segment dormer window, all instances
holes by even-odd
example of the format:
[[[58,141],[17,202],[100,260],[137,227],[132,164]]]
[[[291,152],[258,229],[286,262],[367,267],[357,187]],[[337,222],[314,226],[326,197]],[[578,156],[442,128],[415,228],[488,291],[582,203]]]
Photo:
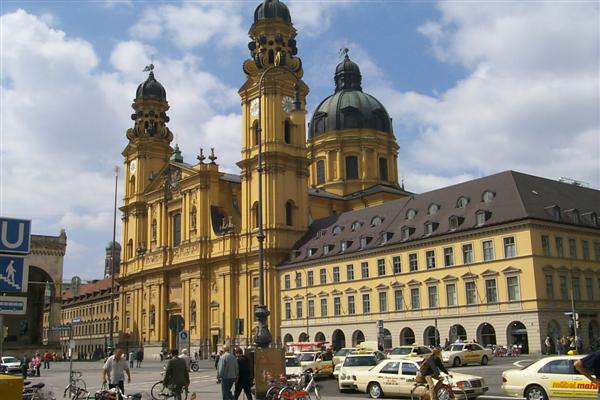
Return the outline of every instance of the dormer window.
[[[394,233],[392,232],[383,232],[381,235],[381,245],[383,245],[387,244],[389,240],[393,237]]]
[[[580,215],[578,210],[576,209],[569,209],[571,210],[566,210],[565,213],[570,215],[571,217],[571,221],[575,224],[579,224],[580,222]]]
[[[401,239],[404,240],[408,240],[413,230],[413,228],[406,226],[401,228]]]
[[[495,198],[495,194],[494,192],[490,190],[486,190],[482,195],[482,201],[485,203],[489,203]]]
[[[426,222],[424,226],[425,230],[425,235],[431,235],[434,231],[437,225],[436,223],[432,222]]]
[[[449,217],[449,226],[450,230],[454,230],[458,228],[462,223],[464,219],[461,217],[454,215]]]
[[[551,213],[552,217],[555,221],[560,221],[561,219],[561,210],[559,206],[555,205],[553,205],[544,207],[544,209]]]
[[[357,221],[356,221],[352,223],[351,227],[351,231],[353,231],[353,232],[361,228],[362,224],[361,222]]]
[[[407,220],[411,220],[415,219],[416,215],[417,215],[417,211],[413,209],[409,209],[406,214],[406,218]]]
[[[318,249],[316,248],[309,248],[308,251],[308,257],[311,257],[316,254]]]
[[[295,258],[299,257],[301,255],[301,251],[299,250],[293,250],[292,253],[292,257]]]
[[[481,226],[485,224],[485,223],[489,218],[491,214],[491,212],[483,210],[480,210],[476,212],[476,222],[477,226]]]
[[[317,240],[318,239],[325,236],[326,232],[325,230],[319,230],[316,235]]]
[[[436,204],[431,204],[428,208],[428,215],[432,215],[434,214],[439,210],[440,206]]]
[[[340,246],[341,250],[339,251],[344,252],[352,245],[352,241],[342,241]]]
[[[333,229],[332,231],[334,236],[340,234],[342,232],[343,228],[342,226],[336,225]]]
[[[360,238],[360,246],[362,250],[364,248],[371,242],[372,238],[373,237],[368,236],[364,236]]]
[[[381,225],[381,224],[383,220],[381,217],[377,216],[376,216],[372,218],[371,222],[371,226],[373,227]]]
[[[323,254],[326,255],[330,253],[334,248],[335,246],[332,244],[328,244],[323,247]]]
[[[456,207],[459,208],[464,208],[468,205],[469,201],[470,200],[466,197],[462,196],[457,200],[457,204]]]

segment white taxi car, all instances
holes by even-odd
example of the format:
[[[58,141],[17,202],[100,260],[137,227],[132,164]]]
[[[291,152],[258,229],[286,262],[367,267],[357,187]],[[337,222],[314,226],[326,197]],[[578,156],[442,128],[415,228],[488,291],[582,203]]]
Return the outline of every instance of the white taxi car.
[[[365,371],[370,369],[386,358],[385,354],[379,351],[372,351],[363,350],[359,351],[355,351],[349,354],[345,359],[343,364],[335,365],[338,372],[338,388],[340,392],[343,392],[355,389],[355,383],[352,377],[355,371]]]
[[[393,359],[411,358],[414,357],[416,361],[422,361],[428,358],[432,355],[432,350],[426,346],[414,345],[405,345],[393,348],[388,354],[388,358]]]
[[[442,351],[442,357],[444,364],[451,365],[455,367],[468,364],[475,364],[487,365],[489,361],[493,358],[493,353],[491,349],[485,348],[476,343],[462,343],[458,344],[452,344]]]
[[[324,360],[323,357],[324,352],[315,351],[313,352],[302,352],[298,354],[298,359],[303,369],[309,371],[314,372],[318,372],[318,376],[325,376],[330,377],[333,373],[333,360]]]
[[[343,364],[344,361],[347,355],[356,350],[358,349],[354,347],[350,348],[342,348],[335,352],[334,354],[333,361],[335,367],[339,364]],[[335,376],[335,371],[334,374]]]
[[[296,376],[300,376],[304,371],[296,355],[285,355],[285,365],[286,377],[289,379]]]
[[[396,396],[411,396],[411,392],[419,396],[425,391],[425,387],[421,385],[415,388],[415,380],[417,372],[419,368],[419,364],[413,360],[406,359],[400,360],[394,360],[386,359],[368,371],[357,371],[353,373],[353,378],[356,390],[366,393],[372,398],[379,398],[385,395]],[[452,388],[456,399],[474,399],[488,391],[488,389],[483,378],[478,376],[456,373],[452,372]]]
[[[504,371],[502,375],[502,389],[506,395],[517,397],[523,397],[527,399],[544,400],[568,400],[584,398],[591,399],[596,399],[598,395],[598,385],[593,383],[578,371],[573,365],[576,360],[582,358],[582,354],[573,356],[556,356],[546,357],[531,364],[521,369],[513,369]]]

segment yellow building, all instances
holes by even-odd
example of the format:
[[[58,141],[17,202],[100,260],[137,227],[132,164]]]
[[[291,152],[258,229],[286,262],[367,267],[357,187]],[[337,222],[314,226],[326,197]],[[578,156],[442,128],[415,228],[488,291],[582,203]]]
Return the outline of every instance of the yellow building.
[[[545,278],[538,269],[547,266],[556,267],[556,286],[565,272],[579,267],[582,281],[590,272],[597,283],[598,262],[537,256],[539,229],[548,229],[548,236],[567,228],[580,243],[585,236],[589,246],[598,241],[598,227],[536,222],[524,212],[520,222],[504,219],[498,224],[489,222],[502,215],[493,205],[516,189],[488,188],[498,196],[491,202],[481,202],[484,190],[466,193],[468,205],[456,212],[457,229],[448,228],[449,198],[436,198],[437,191],[415,197],[399,186],[397,166],[398,149],[389,115],[381,103],[363,91],[360,69],[347,55],[335,70],[335,92],[320,103],[311,119],[307,138],[304,123],[292,122],[290,115],[297,89],[301,106],[308,92],[295,40],[296,34],[288,8],[279,0],[266,0],[257,7],[249,33],[251,58],[242,63],[246,79],[239,91],[242,107],[242,144],[239,175],[221,173],[214,154],[199,154],[195,163],[185,163],[177,144],[172,148],[173,133],[167,128],[169,107],[165,88],[156,80],[153,70],[138,88],[133,104],[133,127],[127,131],[128,143],[124,150],[125,188],[123,203],[123,247],[120,272],[121,331],[150,355],[175,345],[175,335],[167,326],[171,316],[182,315],[193,345],[213,348],[225,342],[250,343],[256,323],[253,311],[258,302],[258,134],[262,145],[263,173],[263,224],[265,236],[265,301],[270,311],[269,328],[276,342],[308,336],[343,343],[338,332],[350,338],[359,328],[365,337],[373,335],[376,320],[383,319],[395,345],[407,319],[418,342],[423,329],[437,317],[441,333],[449,320],[473,314],[484,323],[489,313],[514,317],[511,321],[522,321],[530,336],[530,347],[538,346],[544,324],[554,318],[561,325],[564,318],[541,311],[557,309],[554,303],[541,301]],[[440,266],[445,247],[454,247],[456,261],[451,268],[424,269],[431,250]],[[496,283],[496,302],[465,304],[466,281],[470,297],[482,298],[483,288],[492,277]],[[445,285],[456,282],[456,306],[442,308]],[[425,198],[441,207],[439,214],[431,210],[430,233],[424,235]],[[492,242],[497,254],[493,261],[482,262],[483,240]],[[406,306],[412,289],[417,289],[423,305],[418,311]],[[438,287],[438,307],[424,306],[429,287]],[[477,205],[486,223],[474,228],[475,215],[464,213]],[[461,263],[462,246],[471,244],[473,263]],[[589,212],[599,207],[563,204],[558,206]],[[468,335],[481,324],[471,319],[464,325]],[[515,252],[514,257],[504,259],[502,249],[505,244]],[[402,310],[396,310],[392,299],[400,290]],[[408,223],[403,216],[412,207],[417,219]],[[360,276],[363,261],[369,268],[368,278]],[[394,257],[399,257],[402,273],[391,273],[397,264]],[[586,201],[598,200],[598,192],[592,190]],[[377,306],[385,295],[390,303],[382,309]],[[361,307],[365,299],[371,300],[369,313]],[[517,298],[506,299],[507,284]],[[349,299],[354,292],[354,313],[350,313]],[[420,269],[410,271],[415,256]],[[353,265],[354,279],[348,279],[349,265]],[[409,238],[400,242],[402,226]],[[517,310],[525,316],[519,319],[514,315]]]

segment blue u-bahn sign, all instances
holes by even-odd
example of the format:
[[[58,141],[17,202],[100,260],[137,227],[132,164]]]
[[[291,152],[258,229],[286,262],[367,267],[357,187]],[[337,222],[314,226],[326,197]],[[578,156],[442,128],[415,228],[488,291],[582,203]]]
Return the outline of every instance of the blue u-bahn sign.
[[[25,254],[29,254],[30,248],[31,220],[26,220],[0,217],[0,253]]]

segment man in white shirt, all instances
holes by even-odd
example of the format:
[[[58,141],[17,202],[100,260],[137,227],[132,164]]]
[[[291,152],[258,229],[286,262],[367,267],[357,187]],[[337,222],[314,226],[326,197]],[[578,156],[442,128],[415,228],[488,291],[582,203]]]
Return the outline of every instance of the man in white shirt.
[[[190,370],[190,365],[191,359],[188,353],[188,349],[183,349],[181,354],[178,357],[183,359],[185,361],[188,371]]]
[[[103,367],[102,380],[104,385],[107,381],[108,376],[108,380],[109,390],[118,386],[124,394],[124,372],[128,373],[127,374],[129,384],[131,381],[130,369],[121,349],[116,349],[115,353],[107,359]]]

